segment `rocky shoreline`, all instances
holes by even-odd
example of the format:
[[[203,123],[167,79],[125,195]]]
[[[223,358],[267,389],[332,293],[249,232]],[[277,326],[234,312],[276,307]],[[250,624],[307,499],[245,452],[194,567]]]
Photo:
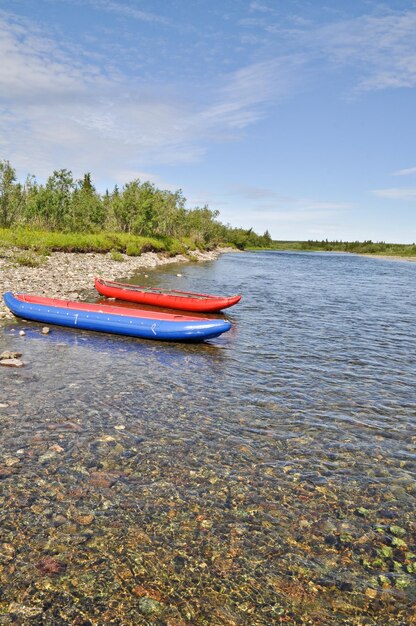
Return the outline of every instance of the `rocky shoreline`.
[[[109,280],[119,280],[130,276],[139,271],[174,263],[184,263],[192,261],[200,262],[214,260],[224,252],[235,251],[230,248],[219,248],[208,252],[192,251],[187,256],[179,255],[172,257],[151,252],[145,253],[137,257],[122,255],[122,260],[114,260],[111,254],[55,252],[45,259],[45,263],[38,267],[32,267],[17,265],[13,260],[17,251],[11,248],[1,252],[0,261],[0,298],[6,291],[23,292],[59,298],[75,300],[82,300],[83,296],[80,292],[93,288],[95,276],[102,276]],[[10,319],[14,317],[0,299],[0,319]]]

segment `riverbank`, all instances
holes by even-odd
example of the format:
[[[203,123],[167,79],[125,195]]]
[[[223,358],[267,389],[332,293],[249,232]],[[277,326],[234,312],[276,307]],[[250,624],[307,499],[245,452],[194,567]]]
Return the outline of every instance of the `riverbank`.
[[[14,261],[16,250],[11,248],[2,253],[0,260],[0,291],[1,297],[6,291],[25,292],[59,298],[74,300],[83,300],[82,292],[93,288],[95,276],[102,276],[109,280],[118,280],[129,277],[138,272],[161,266],[175,263],[200,262],[215,260],[224,252],[235,251],[231,248],[218,248],[212,251],[193,251],[186,255],[177,255],[172,257],[152,252],[133,257],[121,253],[116,261],[112,254],[53,252],[45,260],[41,266],[33,267],[18,265]],[[14,317],[0,299],[0,319],[6,319]]]
[[[404,262],[416,262],[416,256],[409,256],[409,257],[397,255],[386,255],[367,253],[363,253],[359,254],[355,253],[353,253],[358,255],[356,256],[361,256],[369,258],[373,258],[381,260],[401,261]]]
[[[344,241],[275,241],[269,246],[276,250],[299,252],[331,252],[350,253],[354,254],[378,257],[395,258],[411,259],[416,257],[416,244],[400,244],[366,241],[361,242],[357,241],[352,242]]]

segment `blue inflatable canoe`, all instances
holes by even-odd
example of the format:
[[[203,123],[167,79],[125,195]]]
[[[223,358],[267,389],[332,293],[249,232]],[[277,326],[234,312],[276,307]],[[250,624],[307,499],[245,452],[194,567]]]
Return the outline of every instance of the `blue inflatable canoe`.
[[[228,320],[196,317],[122,307],[117,307],[105,304],[95,304],[63,300],[25,294],[14,294],[8,291],[3,297],[5,304],[16,316],[39,322],[108,333],[112,333],[149,339],[172,341],[202,341],[216,337],[230,330],[231,324]]]

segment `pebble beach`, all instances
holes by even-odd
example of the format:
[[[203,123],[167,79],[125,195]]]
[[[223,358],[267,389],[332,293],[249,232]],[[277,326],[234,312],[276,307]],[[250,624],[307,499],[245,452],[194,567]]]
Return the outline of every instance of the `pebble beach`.
[[[191,251],[188,256],[180,255],[170,257],[152,252],[146,252],[136,258],[122,254],[122,260],[114,261],[111,254],[54,252],[45,258],[45,262],[40,267],[31,267],[18,265],[13,261],[17,251],[12,248],[0,252],[0,291],[1,297],[6,291],[21,292],[73,300],[83,300],[83,291],[93,289],[95,275],[111,280],[117,280],[124,279],[140,271],[174,263],[200,262],[214,260],[222,253],[230,249],[218,248],[212,251]],[[8,319],[13,317],[1,298],[0,305],[0,319]]]

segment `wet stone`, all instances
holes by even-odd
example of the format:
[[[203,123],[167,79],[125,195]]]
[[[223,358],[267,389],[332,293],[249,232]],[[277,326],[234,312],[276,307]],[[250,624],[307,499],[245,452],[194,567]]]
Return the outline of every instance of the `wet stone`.
[[[163,605],[158,601],[148,597],[142,597],[139,602],[139,607],[142,613],[146,615],[153,615],[160,614],[163,610]]]
[[[21,459],[14,457],[9,457],[5,459],[5,465],[9,467],[12,467],[20,463]]]
[[[93,472],[90,476],[90,482],[93,486],[103,488],[110,488],[116,481],[116,477],[108,473],[104,472]]]
[[[1,559],[5,561],[12,561],[15,555],[15,551],[14,547],[10,544],[6,543],[3,543],[0,547]]]
[[[59,560],[51,556],[45,556],[39,560],[36,564],[36,568],[41,575],[58,575],[64,572],[67,568],[66,564]]]
[[[75,518],[75,521],[79,524],[83,526],[87,526],[93,523],[95,518],[95,516],[91,514],[86,514],[88,515],[80,515]]]
[[[19,368],[24,366],[24,364],[20,359],[14,358],[10,358],[6,359],[2,359],[0,360],[0,364],[1,366]]]

